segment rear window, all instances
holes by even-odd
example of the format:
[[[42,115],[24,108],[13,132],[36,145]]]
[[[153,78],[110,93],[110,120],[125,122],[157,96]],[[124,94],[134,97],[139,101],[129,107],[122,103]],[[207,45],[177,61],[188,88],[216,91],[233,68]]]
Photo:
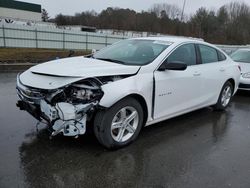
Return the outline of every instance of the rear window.
[[[244,50],[239,50],[235,52],[231,55],[231,57],[232,59],[237,62],[250,63],[250,51]]]
[[[226,56],[221,52],[217,50],[218,57],[219,61],[223,61],[226,60]]]

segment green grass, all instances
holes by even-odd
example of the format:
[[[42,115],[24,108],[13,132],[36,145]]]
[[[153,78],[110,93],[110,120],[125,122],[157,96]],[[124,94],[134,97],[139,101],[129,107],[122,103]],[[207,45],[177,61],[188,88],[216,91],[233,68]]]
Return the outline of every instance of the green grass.
[[[35,63],[44,62],[50,60],[56,59],[57,57],[61,58],[68,57],[69,53],[69,50],[65,50],[47,49],[43,49],[23,48],[0,48],[0,63],[6,62],[10,63],[27,62]],[[80,56],[90,54],[90,51],[82,50],[76,50],[73,56]]]

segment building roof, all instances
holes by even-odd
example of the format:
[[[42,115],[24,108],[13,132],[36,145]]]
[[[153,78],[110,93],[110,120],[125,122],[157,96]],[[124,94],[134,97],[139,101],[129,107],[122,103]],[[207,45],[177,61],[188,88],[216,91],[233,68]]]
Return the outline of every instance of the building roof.
[[[0,7],[5,8],[7,8],[21,10],[34,12],[41,13],[41,5],[37,4],[23,2],[19,1],[9,0],[0,0]]]

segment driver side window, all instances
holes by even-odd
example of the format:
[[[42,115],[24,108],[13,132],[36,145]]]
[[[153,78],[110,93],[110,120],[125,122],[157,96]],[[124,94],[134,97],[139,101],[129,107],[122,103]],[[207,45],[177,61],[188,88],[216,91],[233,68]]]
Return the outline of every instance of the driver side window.
[[[183,63],[187,65],[188,66],[192,65],[196,65],[196,53],[194,44],[185,44],[179,47],[173,52],[170,55],[167,59],[167,62],[176,63]]]

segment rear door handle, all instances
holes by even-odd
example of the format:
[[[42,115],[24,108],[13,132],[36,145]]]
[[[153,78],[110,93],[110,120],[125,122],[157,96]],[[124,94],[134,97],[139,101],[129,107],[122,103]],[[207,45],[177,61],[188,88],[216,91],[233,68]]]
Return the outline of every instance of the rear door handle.
[[[225,68],[220,68],[219,70],[222,72],[226,71],[225,70]]]
[[[200,73],[194,73],[193,76],[200,76],[202,74]]]

